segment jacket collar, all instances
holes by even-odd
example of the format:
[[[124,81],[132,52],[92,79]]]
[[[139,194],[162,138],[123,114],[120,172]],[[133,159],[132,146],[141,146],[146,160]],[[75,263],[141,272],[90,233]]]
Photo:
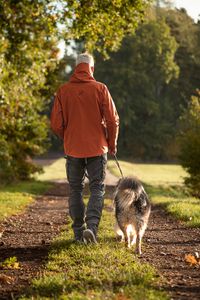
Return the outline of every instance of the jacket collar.
[[[81,63],[77,65],[72,76],[71,76],[69,81],[72,82],[88,82],[93,81],[95,80],[93,76],[93,74],[89,65],[90,64],[85,63]]]

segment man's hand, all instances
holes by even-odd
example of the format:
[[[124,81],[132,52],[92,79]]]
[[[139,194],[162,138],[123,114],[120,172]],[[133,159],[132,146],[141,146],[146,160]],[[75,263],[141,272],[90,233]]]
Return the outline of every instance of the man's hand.
[[[115,148],[109,148],[108,150],[109,154],[113,156],[116,155],[117,151],[117,147],[113,147]]]

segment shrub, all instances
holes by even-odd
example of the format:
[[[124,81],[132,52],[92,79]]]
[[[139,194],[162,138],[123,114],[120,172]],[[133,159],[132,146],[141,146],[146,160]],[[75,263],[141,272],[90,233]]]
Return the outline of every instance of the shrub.
[[[179,139],[180,145],[180,160],[182,165],[186,170],[188,172],[189,176],[185,178],[185,183],[190,190],[192,194],[200,198],[200,93],[198,90],[196,96],[192,96],[188,108],[184,113],[181,119],[181,127]]]
[[[15,179],[26,179],[38,169],[32,162],[31,158],[35,156],[43,153],[46,147],[47,130],[48,126],[47,119],[43,114],[44,109],[48,102],[49,97],[51,93],[50,86],[47,86],[47,76],[55,69],[57,61],[53,54],[55,52],[57,43],[56,36],[57,32],[56,25],[47,9],[43,1],[2,1],[0,5],[1,16],[0,21],[0,121],[0,181],[12,181]]]

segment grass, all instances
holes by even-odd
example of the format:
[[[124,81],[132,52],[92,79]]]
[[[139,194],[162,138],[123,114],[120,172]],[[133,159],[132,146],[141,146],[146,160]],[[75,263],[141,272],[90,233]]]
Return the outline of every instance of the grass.
[[[199,200],[188,196],[183,185],[183,179],[187,174],[180,165],[160,164],[143,164],[120,161],[120,165],[125,176],[134,175],[138,177],[145,185],[152,199],[152,201],[163,206],[166,210],[177,218],[183,221],[189,226],[200,227],[200,206]],[[51,165],[44,168],[45,173],[37,176],[37,178],[41,181],[59,179],[66,179],[65,162],[65,158],[60,158]],[[115,161],[110,160],[108,163],[109,170],[116,176],[121,176],[116,165]]]
[[[156,196],[152,198],[153,202],[156,204],[162,205],[166,210],[168,212],[174,216],[178,219],[185,222],[187,226],[192,227],[200,227],[200,200],[192,197],[175,198],[173,197]]]
[[[49,256],[47,265],[43,275],[33,281],[32,288],[28,296],[20,299],[59,299],[72,300],[97,299],[122,300],[134,299],[141,300],[152,300],[156,299],[163,300],[168,298],[164,292],[159,289],[158,285],[160,280],[154,268],[148,264],[143,264],[134,254],[133,249],[126,249],[124,245],[116,242],[113,229],[114,225],[114,214],[108,209],[104,209],[99,231],[99,244],[95,245],[88,245],[71,243],[72,234],[71,229],[63,231],[61,235],[54,240]],[[105,207],[111,206],[111,200],[106,200]]]
[[[183,184],[183,179],[186,175],[186,172],[179,165],[141,164],[137,164],[120,161],[120,165],[122,169],[125,176],[135,175],[143,182],[149,195],[150,195],[153,203],[163,206],[167,211],[178,219],[185,222],[186,225],[192,227],[200,227],[200,200],[189,196]],[[117,169],[114,161],[110,161],[108,164],[109,169],[115,176],[119,176],[119,173]]]
[[[120,161],[120,165],[125,176],[137,176],[141,181],[151,185],[178,185],[183,184],[183,179],[186,175],[186,173],[180,165],[160,164],[145,164],[133,163],[122,161]],[[110,170],[116,177],[120,176],[118,169],[116,165],[115,161],[112,160],[108,162],[109,171]]]
[[[126,175],[135,175],[139,177],[143,182],[151,184],[183,184],[183,179],[186,175],[186,172],[178,165],[156,164],[139,164],[129,163],[124,161],[120,161],[121,166]],[[54,162],[50,165],[44,167],[44,174],[38,174],[36,178],[41,181],[49,181],[57,179],[66,179],[65,160],[64,158],[60,158]],[[109,170],[116,176],[120,176],[120,174],[115,162],[116,161],[109,160],[108,162]]]
[[[10,215],[17,214],[24,210],[24,208],[34,200],[34,195],[41,194],[45,192],[50,186],[50,184],[42,182],[33,181],[29,181],[27,182],[21,182],[17,184],[8,185],[0,187],[0,220],[10,216]]]
[[[44,181],[52,181],[58,179],[66,179],[66,175],[65,164],[66,160],[63,158],[61,158],[57,160],[50,165],[44,167],[44,173],[42,174],[38,174],[36,177],[37,180]]]

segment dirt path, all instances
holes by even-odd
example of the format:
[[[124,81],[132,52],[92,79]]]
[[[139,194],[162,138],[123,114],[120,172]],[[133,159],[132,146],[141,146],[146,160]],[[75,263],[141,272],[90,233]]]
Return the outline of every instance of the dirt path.
[[[0,242],[0,262],[4,261],[7,258],[15,256],[20,265],[20,269],[0,270],[0,299],[15,299],[16,296],[22,294],[30,283],[31,279],[35,277],[42,269],[47,258],[51,240],[59,233],[61,229],[67,222],[66,184],[56,184],[54,188],[49,191],[47,195],[37,197],[35,202],[29,206],[27,210],[23,214],[19,215],[13,216],[2,223],[0,226],[4,228],[4,232]]]
[[[141,260],[153,264],[159,271],[160,275],[166,278],[166,283],[164,283],[164,287],[171,294],[171,299],[179,300],[195,300],[200,299],[200,266],[190,266],[185,260],[185,255],[189,254],[193,254],[196,252],[200,253],[200,228],[192,229],[188,228],[173,218],[168,214],[159,206],[153,206],[148,229],[146,232],[144,239],[145,244],[144,249],[144,254]]]
[[[22,294],[32,280],[42,269],[47,258],[51,240],[56,236],[67,222],[67,200],[66,196],[69,192],[65,181],[59,181],[55,185],[45,196],[38,197],[34,203],[21,215],[11,217],[2,224],[5,230],[3,236],[0,241],[0,262],[9,257],[16,256],[20,264],[21,268],[17,270],[0,270],[0,299],[12,299],[18,295]],[[158,206],[153,206],[148,229],[145,234],[143,247],[144,253],[140,261],[148,262],[154,265],[158,270],[161,276],[165,278],[163,286],[171,295],[171,299],[180,300],[188,299],[195,300],[200,299],[200,266],[196,267],[192,267],[184,261],[185,254],[197,252],[200,253],[200,229],[188,229],[181,223],[175,220],[162,209]],[[115,177],[108,175],[106,179],[107,188],[106,191],[107,197],[111,196],[117,181]],[[8,276],[7,279],[3,279],[2,275]]]
[[[163,287],[169,294],[171,300],[200,300],[200,265],[196,266],[192,266],[185,261],[185,255],[190,254],[194,254],[196,252],[200,255],[200,228],[188,228],[181,222],[176,220],[171,216],[165,212],[163,208],[157,205],[152,205],[152,210],[147,231],[146,232],[143,241],[143,254],[140,261],[151,263],[156,268],[163,279]],[[109,184],[109,192],[111,193],[116,181],[115,177],[109,175],[107,181]]]

